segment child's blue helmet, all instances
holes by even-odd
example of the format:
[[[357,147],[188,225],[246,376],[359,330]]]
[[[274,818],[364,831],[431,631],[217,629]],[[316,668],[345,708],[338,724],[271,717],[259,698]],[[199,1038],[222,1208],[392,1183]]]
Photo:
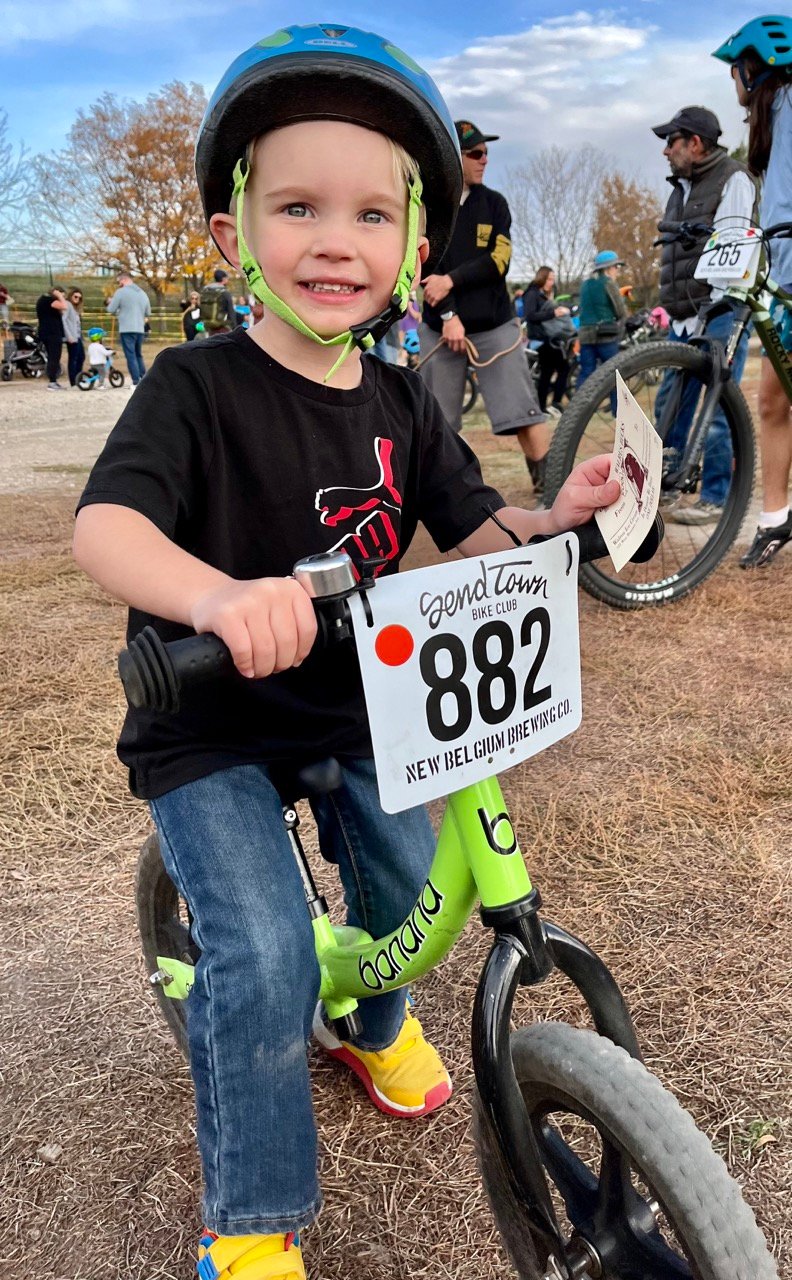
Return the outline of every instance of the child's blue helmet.
[[[747,54],[753,53],[769,68],[788,68],[788,74],[792,74],[792,17],[781,15],[767,15],[752,19],[726,40],[712,55],[728,64],[739,64]]]
[[[455,127],[442,96],[430,76],[407,55],[383,37],[338,23],[288,26],[261,40],[233,61],[216,88],[203,119],[196,146],[196,174],[207,221],[215,212],[228,212],[234,186],[234,168],[253,139],[274,128],[312,119],[337,119],[378,130],[403,146],[420,165],[430,251],[425,270],[435,268],[450,239],[462,189],[461,160]]]
[[[98,340],[104,336],[105,331],[99,327],[94,327],[88,330],[88,335],[89,340],[94,341]]]
[[[420,351],[420,341],[417,329],[410,329],[405,332],[403,345],[405,350],[408,354],[418,354]]]

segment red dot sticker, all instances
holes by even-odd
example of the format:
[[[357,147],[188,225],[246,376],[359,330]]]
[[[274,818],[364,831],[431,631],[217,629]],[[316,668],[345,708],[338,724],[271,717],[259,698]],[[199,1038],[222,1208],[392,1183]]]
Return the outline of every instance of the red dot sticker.
[[[383,664],[396,667],[403,664],[409,660],[414,650],[414,640],[407,628],[398,624],[392,624],[383,628],[378,635],[375,642],[375,651],[377,656]]]

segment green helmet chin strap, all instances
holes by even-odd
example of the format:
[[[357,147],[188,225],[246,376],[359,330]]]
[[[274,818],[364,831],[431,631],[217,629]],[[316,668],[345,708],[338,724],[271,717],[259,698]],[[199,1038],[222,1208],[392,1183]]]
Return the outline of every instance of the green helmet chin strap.
[[[260,266],[248,248],[243,231],[243,217],[244,195],[250,169],[246,158],[237,162],[233,173],[237,239],[241,266],[253,295],[276,315],[306,337],[323,346],[343,346],[343,351],[322,381],[327,383],[356,345],[363,351],[368,350],[383,336],[394,322],[406,313],[411,289],[414,283],[422,189],[421,178],[416,173],[408,183],[407,240],[405,254],[399,271],[390,303],[385,310],[331,338],[324,339],[302,321],[300,317],[268,287]]]

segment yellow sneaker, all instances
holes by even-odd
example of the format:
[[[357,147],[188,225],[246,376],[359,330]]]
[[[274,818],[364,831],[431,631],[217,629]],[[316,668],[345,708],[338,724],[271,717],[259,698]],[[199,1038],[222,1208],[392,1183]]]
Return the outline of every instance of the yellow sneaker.
[[[199,1280],[230,1280],[232,1276],[247,1280],[306,1280],[298,1236],[293,1233],[268,1235],[219,1236],[206,1231],[199,1241],[197,1269]]]
[[[424,1038],[420,1022],[407,1010],[404,1023],[395,1042],[383,1050],[366,1052],[338,1039],[333,1030],[324,1021],[320,1002],[314,1015],[313,1034],[318,1042],[330,1056],[345,1063],[361,1080],[374,1105],[388,1115],[406,1118],[423,1116],[438,1108],[449,1099],[452,1093],[451,1080],[437,1052]]]

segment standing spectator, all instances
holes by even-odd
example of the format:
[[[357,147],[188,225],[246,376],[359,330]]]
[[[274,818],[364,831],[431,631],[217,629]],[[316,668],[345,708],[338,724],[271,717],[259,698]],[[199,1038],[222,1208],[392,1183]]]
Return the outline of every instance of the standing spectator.
[[[10,318],[9,309],[14,302],[7,288],[4,284],[0,283],[0,333],[5,333],[8,331]]]
[[[653,127],[653,133],[665,141],[664,153],[671,169],[672,191],[664,214],[663,225],[690,221],[721,229],[749,227],[756,214],[757,196],[755,185],[745,165],[731,156],[717,143],[722,131],[717,116],[702,106],[683,107],[668,123]],[[695,280],[694,271],[708,237],[707,230],[688,248],[675,241],[663,245],[660,280],[660,301],[672,318],[669,341],[688,342],[701,331],[700,309],[723,295],[721,290],[713,289],[706,280]],[[725,414],[716,412],[707,437],[699,498],[690,505],[672,505],[664,512],[672,522],[689,525],[715,524],[720,518],[731,481],[733,453]],[[681,406],[673,426],[665,440],[665,469],[675,469],[681,459],[695,407],[693,394]],[[707,334],[726,343],[732,330],[734,312],[731,306],[707,323]],[[749,334],[747,328],[733,357],[731,378],[739,384],[747,356]],[[654,410],[658,421],[673,382],[667,374],[659,388]]]
[[[186,341],[193,341],[197,335],[196,329],[200,319],[200,293],[196,290],[192,290],[181,316],[182,326]]]
[[[543,265],[538,270],[534,279],[529,285],[522,298],[524,318],[528,328],[529,341],[538,342],[539,375],[537,389],[539,405],[543,412],[547,411],[547,399],[552,383],[553,387],[552,403],[548,413],[557,418],[562,411],[570,365],[565,353],[567,344],[575,332],[569,308],[557,305],[554,300],[555,275],[551,267]],[[565,339],[563,332],[554,330],[553,325],[556,320],[566,320],[569,325],[569,334]]]
[[[85,358],[85,351],[82,339],[81,320],[81,312],[83,301],[82,291],[77,287],[73,287],[68,291],[67,302],[67,308],[63,315],[63,323],[64,335],[67,346],[67,367],[70,386],[75,387],[77,379],[82,371]]]
[[[63,314],[67,311],[66,292],[62,285],[53,285],[48,293],[40,296],[36,304],[36,312],[39,336],[47,351],[47,366],[48,390],[58,391],[65,390],[58,380],[61,370],[61,359],[64,336]]]
[[[597,253],[593,265],[593,273],[582,285],[579,304],[580,370],[578,382],[579,388],[600,363],[604,363],[618,353],[627,311],[626,304],[615,282],[620,269],[624,264],[613,250],[604,250]],[[616,412],[616,392],[611,395],[611,409],[614,416]]]
[[[537,495],[543,492],[548,440],[546,417],[539,408],[524,352],[521,332],[505,281],[511,258],[511,213],[503,195],[483,185],[488,143],[497,140],[497,135],[485,135],[470,121],[456,121],[455,125],[462,153],[464,188],[451,241],[437,271],[423,281],[425,306],[419,332],[423,361],[420,374],[437,399],[451,427],[459,432],[468,358],[466,341],[469,337],[479,356],[478,381],[495,435],[517,435]]]
[[[749,113],[748,163],[753,174],[764,175],[760,220],[762,228],[792,221],[792,19],[788,16],[764,16],[753,19],[728,39],[713,55],[730,64],[739,102]],[[760,373],[759,402],[762,473],[762,506],[753,543],[739,563],[744,569],[766,567],[782,547],[792,539],[792,512],[789,501],[789,482],[792,469],[792,419],[789,401],[774,369],[765,358]],[[773,277],[788,292],[792,292],[792,240],[774,238],[770,243]],[[779,305],[774,310],[774,318],[780,325],[781,339],[786,351],[792,351],[792,326],[789,315]]]
[[[107,304],[108,312],[118,317],[118,330],[128,369],[133,386],[137,386],[146,371],[142,356],[142,346],[148,318],[151,314],[151,308],[148,296],[140,287],[133,283],[131,276],[126,271],[118,275],[118,288]]]
[[[202,332],[206,336],[228,332],[237,327],[237,318],[233,298],[227,284],[229,278],[228,272],[218,267],[214,272],[213,282],[203,286],[200,295],[200,320],[203,326]]]

